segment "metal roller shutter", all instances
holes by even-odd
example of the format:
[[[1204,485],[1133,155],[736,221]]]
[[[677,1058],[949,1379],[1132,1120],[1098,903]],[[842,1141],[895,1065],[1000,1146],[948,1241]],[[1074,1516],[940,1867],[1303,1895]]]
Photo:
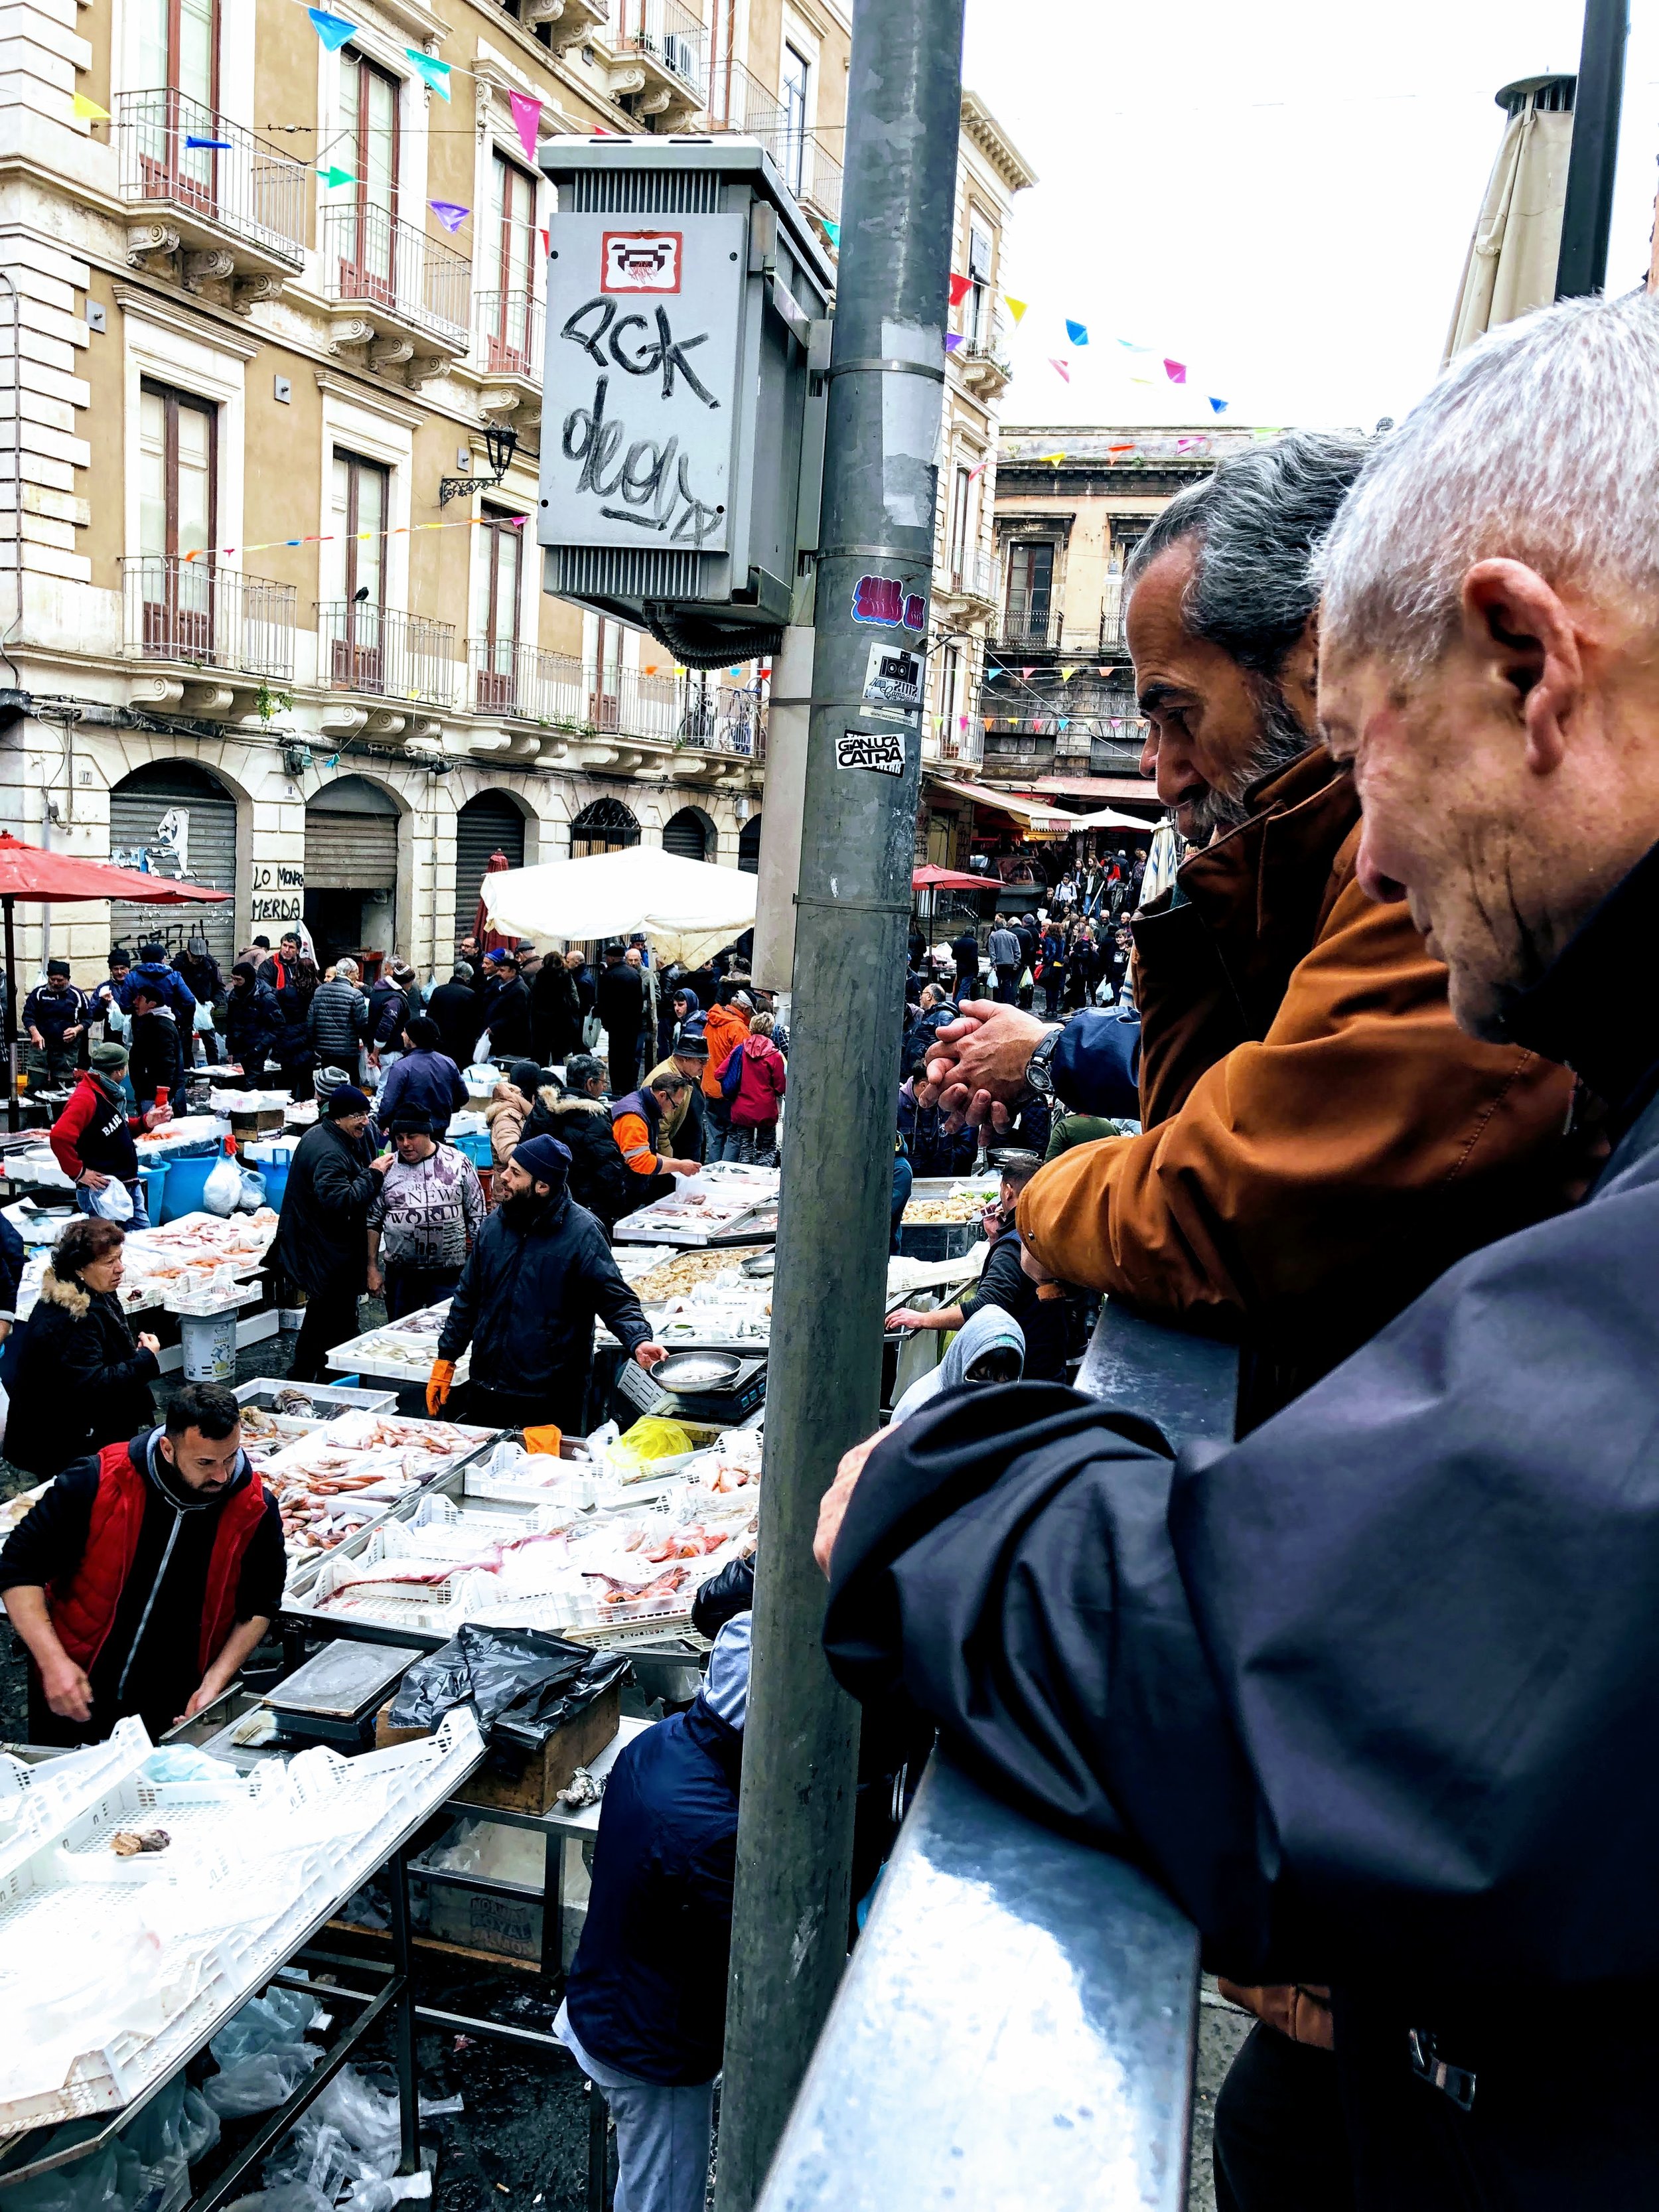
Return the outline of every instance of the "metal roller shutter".
[[[515,869],[525,865],[525,819],[510,800],[499,793],[485,793],[476,797],[458,811],[454,895],[454,920],[457,941],[471,933],[482,878],[492,854],[500,850]]]
[[[704,863],[708,858],[708,834],[702,818],[693,810],[684,809],[677,814],[665,825],[662,842],[665,851],[680,857]]]
[[[306,823],[306,886],[308,890],[396,890],[398,878],[398,820],[395,815],[323,811],[313,806],[307,809]]]
[[[742,872],[757,875],[759,869],[762,833],[762,816],[753,816],[742,827],[739,837],[738,867]]]
[[[185,817],[186,870],[191,880],[235,894],[236,801],[202,772],[184,763],[138,770],[110,792],[111,856],[121,864],[138,866],[143,854],[155,874],[175,878],[182,872],[159,836],[162,818],[174,808]],[[133,949],[153,935],[173,951],[181,948],[191,936],[202,935],[227,974],[237,950],[234,897],[224,903],[152,909],[136,903],[111,902],[112,942]]]

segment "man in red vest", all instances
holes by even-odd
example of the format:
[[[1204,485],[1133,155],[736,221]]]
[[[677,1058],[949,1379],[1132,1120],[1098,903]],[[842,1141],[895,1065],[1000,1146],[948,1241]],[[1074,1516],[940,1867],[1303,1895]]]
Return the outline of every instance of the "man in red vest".
[[[29,1735],[34,1743],[76,1745],[104,1740],[121,1717],[137,1714],[153,1738],[210,1702],[228,1686],[278,1610],[286,1575],[280,1510],[241,1451],[239,1406],[232,1391],[216,1384],[187,1384],[171,1401],[164,1425],[69,1465],[9,1537],[0,1554],[0,1598],[29,1656]]]

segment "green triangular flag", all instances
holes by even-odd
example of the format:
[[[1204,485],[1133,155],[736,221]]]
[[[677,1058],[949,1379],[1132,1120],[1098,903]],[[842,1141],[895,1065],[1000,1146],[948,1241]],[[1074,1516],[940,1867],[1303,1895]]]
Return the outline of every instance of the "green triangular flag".
[[[448,81],[452,65],[426,54],[419,50],[406,47],[405,53],[428,87],[447,102],[451,96]]]
[[[352,173],[335,167],[325,167],[319,165],[317,173],[330,187],[356,183],[360,180]]]

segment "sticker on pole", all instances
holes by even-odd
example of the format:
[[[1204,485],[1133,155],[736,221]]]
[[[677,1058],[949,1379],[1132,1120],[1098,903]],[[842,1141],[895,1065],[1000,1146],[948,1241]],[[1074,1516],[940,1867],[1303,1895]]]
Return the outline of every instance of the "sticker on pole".
[[[921,712],[924,668],[923,657],[915,650],[874,642],[869,647],[863,702],[878,712],[902,711],[908,714]]]
[[[867,574],[859,579],[854,590],[852,615],[854,621],[922,630],[926,623],[926,599],[921,593],[908,593],[900,580]]]
[[[860,769],[893,776],[902,776],[907,765],[907,744],[902,732],[848,732],[835,742],[837,769]]]
[[[600,291],[611,294],[677,294],[680,289],[682,233],[603,233]]]

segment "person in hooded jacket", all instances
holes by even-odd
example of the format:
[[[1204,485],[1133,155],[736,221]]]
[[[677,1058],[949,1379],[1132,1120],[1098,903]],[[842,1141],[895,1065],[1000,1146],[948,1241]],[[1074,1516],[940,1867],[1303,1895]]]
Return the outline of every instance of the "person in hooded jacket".
[[[225,1012],[225,1040],[231,1059],[241,1066],[252,1088],[261,1087],[267,1059],[279,1054],[286,1034],[283,1010],[270,986],[260,981],[252,961],[239,961],[233,968]]]
[[[354,1085],[343,1084],[333,1091],[293,1154],[273,1253],[275,1263],[307,1292],[307,1305],[289,1373],[296,1382],[323,1380],[327,1351],[357,1334],[356,1303],[366,1289],[368,1207],[380,1188],[367,1141],[371,1103]]]
[[[240,1406],[229,1389],[195,1382],[176,1392],[161,1427],[147,1416],[139,1431],[70,1463],[11,1534],[0,1554],[0,1590],[13,1627],[29,1651],[28,1731],[32,1742],[68,1746],[103,1741],[120,1717],[135,1714],[155,1738],[223,1692],[280,1609],[286,1565],[280,1510],[240,1449]]]
[[[504,1167],[526,1133],[526,1126],[545,1079],[541,1066],[532,1060],[515,1061],[507,1076],[495,1085],[483,1111],[495,1168]]]
[[[566,1146],[572,1157],[568,1186],[574,1201],[595,1214],[609,1234],[617,1220],[634,1206],[631,1178],[617,1140],[601,1064],[593,1054],[580,1054],[568,1057],[564,1087],[548,1080],[538,1090],[523,1133],[527,1137],[552,1136]]]
[[[497,1203],[473,1244],[452,1301],[428,1385],[427,1410],[435,1417],[443,1410],[453,1384],[455,1364],[471,1346],[472,1359],[467,1400],[469,1418],[485,1425],[520,1429],[551,1424],[568,1435],[583,1435],[595,1320],[602,1316],[629,1356],[647,1370],[666,1357],[665,1347],[653,1342],[639,1300],[621,1278],[599,1220],[568,1196],[570,1152],[554,1138],[538,1137],[523,1141],[497,1177]]]
[[[396,963],[368,988],[365,1037],[374,1066],[379,1066],[403,1053],[404,1029],[410,1012],[409,988],[402,979],[406,975],[412,985],[414,972]]]
[[[164,946],[155,941],[142,945],[138,963],[130,969],[115,995],[123,1014],[131,1013],[134,994],[145,984],[154,990],[161,1003],[171,1009],[182,1036],[191,1035],[198,1001],[182,975],[168,963]]]
[[[740,1139],[737,1157],[745,1163],[770,1166],[777,1164],[777,1133],[780,1107],[787,1089],[786,1063],[773,1038],[774,1018],[769,1012],[757,1012],[750,1017],[748,1036],[733,1049],[741,1055],[741,1071],[737,1092],[730,1104],[730,1129]]]
[[[155,1418],[150,1384],[159,1374],[157,1338],[147,1333],[135,1336],[116,1294],[122,1278],[125,1231],[112,1220],[78,1218],[60,1232],[35,1305],[21,1328],[4,1442],[7,1459],[40,1477],[54,1475],[70,1462],[149,1425]]]
[[[441,1048],[441,1032],[433,1017],[416,1013],[408,1018],[404,1030],[410,1048],[389,1067],[377,1099],[377,1119],[386,1127],[399,1112],[424,1112],[432,1121],[434,1135],[441,1142],[447,1138],[451,1116],[468,1105],[469,1095],[453,1058]]]
[[[156,988],[147,981],[140,983],[132,995],[128,1074],[141,1112],[156,1103],[170,1103],[174,1112],[184,1109],[186,1043],[170,1008],[161,1003]]]
[[[702,2212],[707,2187],[714,2078],[721,2066],[735,1869],[738,1794],[748,1688],[751,1614],[732,1618],[716,1636],[705,1681],[690,1708],[652,1726],[625,1746],[611,1769],[602,1805],[588,1911],[554,2031],[604,2094],[617,2128],[620,2172],[616,2201],[629,2212]]]

